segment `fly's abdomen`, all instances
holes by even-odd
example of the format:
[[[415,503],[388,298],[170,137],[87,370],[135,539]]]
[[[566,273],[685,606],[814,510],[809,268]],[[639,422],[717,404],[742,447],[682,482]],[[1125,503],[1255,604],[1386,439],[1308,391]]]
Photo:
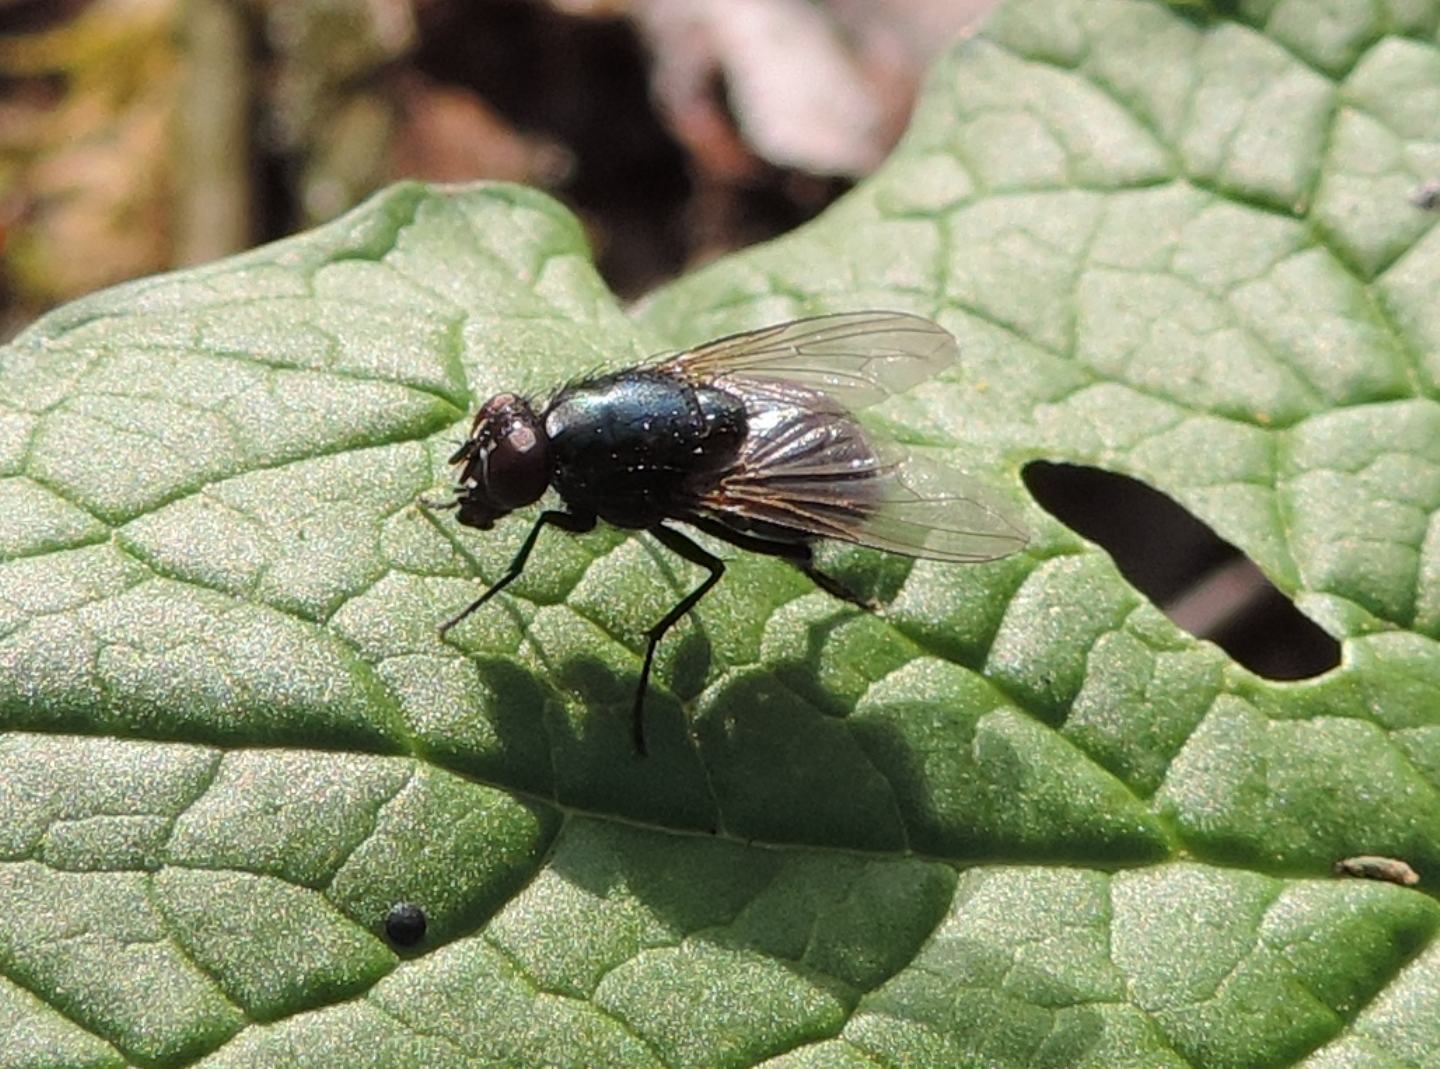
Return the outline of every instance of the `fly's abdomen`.
[[[620,527],[648,527],[678,510],[717,480],[734,462],[746,435],[745,408],[736,397],[713,387],[695,387],[674,376],[648,370],[625,372],[564,388],[552,401],[543,420],[554,459],[554,485],[571,508],[591,512]]]

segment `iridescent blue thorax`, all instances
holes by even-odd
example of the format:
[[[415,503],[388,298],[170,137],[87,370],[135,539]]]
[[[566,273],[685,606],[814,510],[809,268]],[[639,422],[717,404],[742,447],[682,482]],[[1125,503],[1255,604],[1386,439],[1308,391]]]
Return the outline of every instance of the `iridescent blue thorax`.
[[[561,389],[551,400],[542,417],[545,435],[550,441],[553,486],[573,511],[593,513],[609,523],[628,528],[646,528],[678,513],[733,465],[748,431],[742,400],[714,386],[694,386],[679,378],[656,370],[632,370],[576,382]]]

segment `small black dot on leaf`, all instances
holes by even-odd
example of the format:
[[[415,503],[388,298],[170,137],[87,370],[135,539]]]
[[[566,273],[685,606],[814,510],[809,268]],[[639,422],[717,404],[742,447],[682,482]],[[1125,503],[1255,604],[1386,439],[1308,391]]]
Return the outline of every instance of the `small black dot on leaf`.
[[[385,932],[390,941],[397,946],[414,946],[424,937],[427,926],[427,918],[425,912],[420,906],[405,901],[391,906],[385,920]]]

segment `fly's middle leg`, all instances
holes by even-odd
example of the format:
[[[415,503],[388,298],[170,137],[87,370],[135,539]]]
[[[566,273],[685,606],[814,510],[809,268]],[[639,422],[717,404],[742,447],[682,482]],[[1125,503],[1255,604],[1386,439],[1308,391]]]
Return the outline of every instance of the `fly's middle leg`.
[[[633,706],[633,736],[636,752],[642,756],[647,753],[644,732],[643,705],[655,653],[661,638],[705,596],[724,574],[725,564],[678,531],[658,525],[648,530],[664,546],[688,561],[708,570],[707,577],[668,612],[647,633],[648,643]]]

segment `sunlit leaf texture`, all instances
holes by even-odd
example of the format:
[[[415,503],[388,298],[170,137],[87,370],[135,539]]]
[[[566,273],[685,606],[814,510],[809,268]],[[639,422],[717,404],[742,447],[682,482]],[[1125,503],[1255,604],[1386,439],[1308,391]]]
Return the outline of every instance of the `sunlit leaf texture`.
[[[1243,0],[1227,4],[1014,0],[935,69],[912,129],[887,166],[817,222],[780,241],[696,271],[626,315],[597,279],[579,225],[550,199],[512,187],[394,187],[335,224],[242,257],[100,294],[54,312],[0,354],[0,1066],[515,1066],[1426,1067],[1440,1057],[1440,506],[1440,218],[1412,195],[1440,173],[1440,4],[1418,0]],[[522,514],[483,534],[421,511],[475,403],[500,386],[541,391],[572,374],[796,315],[879,306],[934,316],[961,340],[962,367],[876,410],[877,424],[993,486],[1035,532],[1024,554],[979,566],[915,563],[850,548],[825,562],[887,607],[860,614],[780,563],[732,551],[726,581],[661,649],[644,760],[630,750],[628,712],[646,628],[700,576],[641,536],[547,534],[522,580],[443,640],[435,626],[501,573],[527,526]],[[1339,668],[1299,684],[1263,681],[1175,627],[1092,546],[1032,504],[1019,471],[1041,457],[1125,472],[1170,495],[1243,552],[1343,645]],[[1333,862],[1359,853],[1404,859],[1421,875],[1418,888],[1332,877]],[[414,948],[387,940],[384,917],[398,901],[422,906],[429,928]]]

